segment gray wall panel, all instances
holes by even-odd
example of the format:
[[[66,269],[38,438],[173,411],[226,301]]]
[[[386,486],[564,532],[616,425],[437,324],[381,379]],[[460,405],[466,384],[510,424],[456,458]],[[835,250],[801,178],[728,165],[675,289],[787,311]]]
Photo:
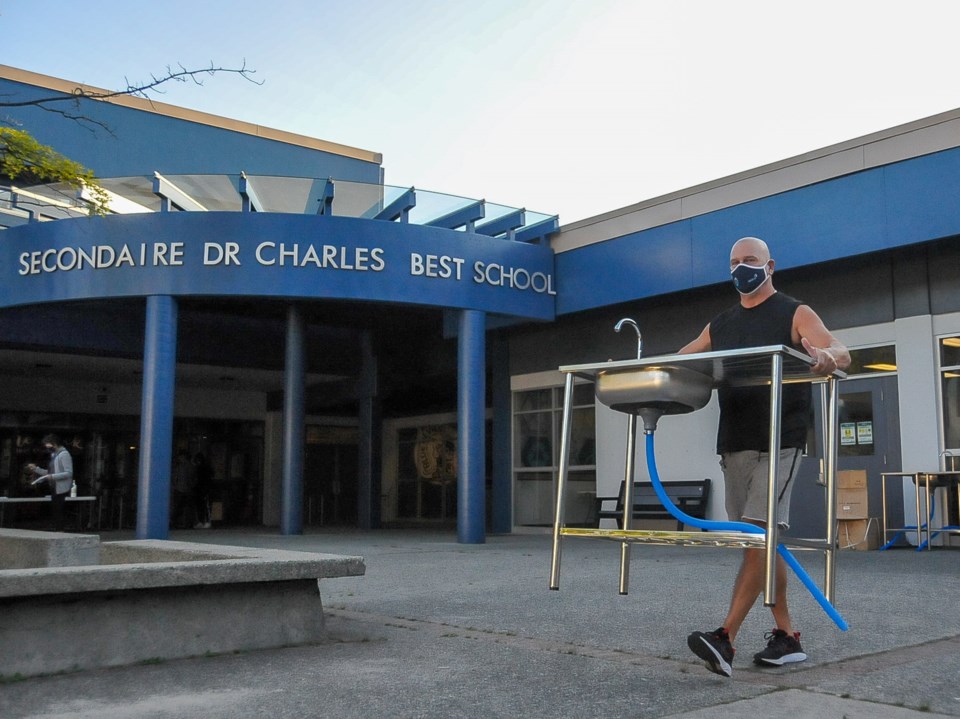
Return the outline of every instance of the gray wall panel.
[[[932,243],[928,249],[928,272],[930,287],[930,303],[933,314],[942,314],[960,311],[960,236]]]
[[[942,241],[775,273],[776,288],[813,306],[830,330],[886,323],[898,318],[922,314],[960,311],[960,241]],[[638,322],[644,337],[644,356],[672,353],[694,338],[717,313],[736,301],[736,292],[725,283],[687,292],[665,295],[563,317],[551,325],[528,325],[510,332],[512,376],[555,369],[560,365],[634,357],[635,347],[633,332],[618,336],[612,329],[619,318],[630,316]]]

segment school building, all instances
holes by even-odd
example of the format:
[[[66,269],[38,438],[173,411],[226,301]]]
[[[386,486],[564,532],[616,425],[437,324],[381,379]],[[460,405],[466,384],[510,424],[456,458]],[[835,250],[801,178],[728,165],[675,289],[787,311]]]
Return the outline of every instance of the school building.
[[[38,456],[39,437],[56,431],[73,453],[80,493],[97,496],[100,526],[136,528],[139,537],[167,537],[172,464],[178,452],[204,453],[214,466],[214,525],[265,525],[295,534],[310,526],[455,526],[461,542],[482,542],[488,532],[543,531],[554,519],[564,365],[635,357],[637,339],[612,331],[619,318],[633,317],[643,333],[644,356],[671,353],[697,335],[717,312],[736,301],[727,266],[730,245],[741,236],[760,236],[772,247],[776,288],[809,303],[852,352],[854,363],[841,387],[839,467],[869,472],[871,516],[881,513],[880,472],[940,470],[960,448],[960,145],[960,110],[930,117],[571,223],[549,214],[389,184],[388,166],[377,153],[129,96],[105,101],[80,100],[78,110],[93,127],[29,106],[3,109],[7,119],[98,174],[110,202],[105,216],[91,215],[89,197],[63,186],[0,181],[0,485],[11,497],[28,491],[21,467]],[[576,387],[567,522],[590,522],[596,495],[615,494],[624,471],[624,416],[596,403],[590,384]],[[661,421],[657,462],[665,479],[711,477],[715,487],[710,516],[723,518],[722,480],[715,451],[716,400],[702,411]],[[814,427],[794,499],[791,533],[817,537],[824,520],[822,489],[816,482],[822,448]],[[77,83],[0,65],[0,95],[26,100],[72,92]],[[904,482],[886,502],[897,523],[913,517],[913,487]]]

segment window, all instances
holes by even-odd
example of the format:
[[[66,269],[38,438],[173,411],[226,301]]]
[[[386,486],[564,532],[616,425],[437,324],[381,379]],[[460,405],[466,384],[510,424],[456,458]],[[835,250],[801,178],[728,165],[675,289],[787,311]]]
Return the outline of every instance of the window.
[[[514,523],[519,526],[551,526],[554,520],[563,406],[563,388],[555,387],[514,393],[514,440],[513,463],[515,485],[514,500]],[[566,505],[566,522],[571,523],[584,523],[589,520],[596,488],[595,419],[593,384],[583,384],[574,386],[571,434],[569,481]]]
[[[863,348],[850,350],[851,360],[851,366],[846,370],[847,376],[893,372],[897,370],[896,348],[894,344]]]
[[[839,429],[840,433],[839,452],[839,457],[862,456],[870,456],[874,454],[873,428],[874,424],[873,407],[873,393],[868,391],[847,393],[839,399]]]
[[[940,338],[940,369],[943,415],[944,448],[949,449],[955,449],[960,448],[960,336],[956,335]]]

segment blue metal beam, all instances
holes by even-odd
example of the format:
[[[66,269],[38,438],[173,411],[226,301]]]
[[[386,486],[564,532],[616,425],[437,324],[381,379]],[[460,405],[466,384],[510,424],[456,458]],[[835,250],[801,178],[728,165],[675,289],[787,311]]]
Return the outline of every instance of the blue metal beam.
[[[469,204],[452,212],[427,222],[422,223],[424,226],[444,228],[453,230],[464,226],[468,232],[473,232],[474,223],[485,216],[485,200],[480,200]]]
[[[539,243],[549,235],[555,232],[559,229],[559,224],[557,215],[547,219],[522,228],[517,230],[514,235],[514,240],[519,242],[532,243]]]
[[[11,210],[6,210],[0,207],[0,227],[7,228],[19,226],[37,220],[35,212],[29,211],[26,215],[14,214],[17,211]]]
[[[509,239],[513,239],[513,234],[515,230],[524,226],[525,222],[525,209],[519,209],[504,215],[496,219],[478,226],[474,230],[475,233],[489,236],[495,236],[509,233]]]
[[[184,211],[206,211],[207,209],[204,205],[190,195],[185,191],[163,176],[159,172],[154,172],[153,192],[164,202],[164,209],[169,209],[170,204]]]
[[[484,312],[473,310],[465,310],[460,313],[458,343],[458,442],[457,511],[458,543],[485,543],[485,332],[486,316]]]
[[[137,539],[167,539],[169,531],[174,402],[178,311],[176,299],[171,296],[153,296],[147,297],[144,352],[136,534]]]
[[[283,438],[281,492],[281,509],[280,526],[281,534],[288,535],[302,534],[303,474],[305,443],[305,376],[306,360],[305,337],[305,322],[297,305],[289,305],[287,317],[283,418]]]
[[[372,216],[372,219],[391,221],[395,221],[399,218],[401,222],[408,222],[409,211],[416,206],[416,192],[414,187],[411,187]]]
[[[241,172],[239,183],[239,192],[242,198],[242,211],[247,212],[253,211],[258,212],[264,212],[264,207],[257,194],[254,187],[254,183],[245,175],[245,172]]]
[[[333,195],[332,180],[328,179],[314,179],[311,183],[304,203],[303,214],[316,215],[324,214],[328,204],[327,200],[330,200],[330,208],[332,211],[332,199]]]
[[[321,189],[320,195],[317,199],[319,205],[315,214],[329,216],[333,214],[333,204],[335,192],[333,179],[327,179]]]

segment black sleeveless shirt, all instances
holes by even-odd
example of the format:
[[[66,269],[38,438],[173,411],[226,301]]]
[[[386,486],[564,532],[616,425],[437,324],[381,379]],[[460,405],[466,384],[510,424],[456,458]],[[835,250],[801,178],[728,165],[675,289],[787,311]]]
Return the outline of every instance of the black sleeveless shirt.
[[[755,308],[745,308],[739,303],[719,314],[710,323],[711,350],[723,350],[774,345],[783,345],[803,350],[792,343],[793,317],[801,302],[778,291]],[[718,391],[720,414],[717,442],[717,454],[746,450],[769,451],[769,428],[770,396],[769,387],[730,387],[722,384]],[[806,443],[810,413],[811,391],[809,383],[784,385],[782,391],[781,448],[803,448]]]

